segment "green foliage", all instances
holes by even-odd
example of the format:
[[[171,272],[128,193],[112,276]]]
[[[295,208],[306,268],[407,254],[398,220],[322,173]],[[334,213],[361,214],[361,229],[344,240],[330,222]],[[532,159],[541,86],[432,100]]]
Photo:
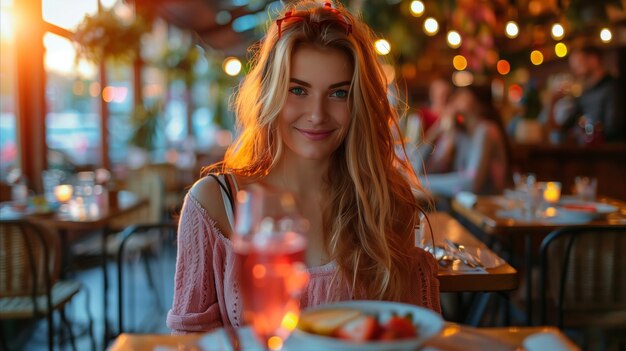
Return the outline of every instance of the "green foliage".
[[[73,39],[77,45],[77,52],[76,59],[84,58],[95,63],[102,62],[103,59],[110,58],[122,61],[129,61],[134,59],[139,49],[141,36],[149,29],[147,25],[140,17],[129,23],[125,23],[111,10],[102,9],[96,14],[92,16],[86,16],[79,25],[73,37]]]
[[[188,87],[192,85],[196,76],[194,73],[194,68],[198,60],[202,54],[200,49],[195,45],[191,45],[188,47],[184,47],[173,49],[168,47],[163,54],[157,65],[165,70],[169,80],[171,81],[180,79],[185,81]]]
[[[131,116],[131,122],[135,129],[133,134],[130,139],[129,143],[143,149],[151,151],[156,145],[156,141],[160,117],[162,113],[162,103],[158,101],[149,106],[140,105],[136,107]]]

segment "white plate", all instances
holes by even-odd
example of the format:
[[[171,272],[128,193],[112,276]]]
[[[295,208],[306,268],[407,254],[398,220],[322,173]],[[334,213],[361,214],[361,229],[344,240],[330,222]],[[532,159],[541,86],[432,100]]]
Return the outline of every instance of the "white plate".
[[[558,205],[557,209],[558,211],[570,216],[574,216],[578,218],[591,220],[594,219],[599,218],[618,211],[617,207],[609,204],[597,202],[591,202],[572,199],[562,200]],[[591,208],[595,209],[592,211],[568,207],[568,205],[575,206],[582,206]]]
[[[394,314],[402,316],[408,314],[412,315],[413,324],[417,327],[418,336],[414,338],[392,341],[374,341],[366,343],[358,343],[350,342],[331,337],[322,336],[306,332],[296,328],[286,343],[287,349],[300,351],[311,350],[364,351],[391,351],[416,350],[423,342],[439,333],[443,327],[444,322],[440,315],[431,310],[413,305],[401,303],[382,301],[345,301],[332,304],[323,305],[308,309],[302,312],[341,308],[350,308],[357,309],[366,313],[379,316],[379,320],[383,323]]]

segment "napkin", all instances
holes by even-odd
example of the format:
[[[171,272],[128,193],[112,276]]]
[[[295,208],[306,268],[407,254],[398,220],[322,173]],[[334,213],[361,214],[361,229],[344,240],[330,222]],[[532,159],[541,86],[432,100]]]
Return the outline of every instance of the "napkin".
[[[581,349],[561,334],[553,331],[544,331],[542,332],[534,333],[524,339],[523,346],[527,351],[541,351],[545,350],[558,351],[579,351]]]
[[[461,191],[455,195],[455,199],[458,203],[467,208],[471,208],[476,204],[477,198],[476,194],[466,191]]]

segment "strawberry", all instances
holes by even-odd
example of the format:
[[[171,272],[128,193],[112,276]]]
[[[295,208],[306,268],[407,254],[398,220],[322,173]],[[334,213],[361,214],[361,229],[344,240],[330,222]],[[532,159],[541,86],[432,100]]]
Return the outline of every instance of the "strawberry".
[[[374,334],[377,332],[378,324],[375,318],[371,316],[362,315],[349,321],[341,326],[336,332],[336,337],[346,340],[356,342],[364,342],[373,339]]]
[[[396,316],[394,316],[385,323],[383,332],[378,339],[383,340],[395,340],[399,339],[412,338],[417,336],[416,330],[412,323],[408,319]]]

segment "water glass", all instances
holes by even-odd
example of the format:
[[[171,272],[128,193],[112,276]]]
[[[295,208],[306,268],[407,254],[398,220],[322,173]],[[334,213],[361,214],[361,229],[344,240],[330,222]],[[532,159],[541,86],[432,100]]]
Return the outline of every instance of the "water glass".
[[[597,189],[597,178],[581,176],[577,176],[575,179],[575,193],[581,200],[586,201],[593,201],[596,199]]]
[[[55,187],[59,185],[63,182],[65,175],[62,170],[44,170],[42,173],[42,177],[43,191],[44,197],[47,203],[51,204],[57,201],[55,194]]]
[[[278,350],[282,348],[283,343],[298,323],[300,308],[300,295],[308,280],[308,273],[304,263],[306,244],[306,239],[303,234],[306,227],[297,213],[294,199],[290,194],[257,187],[246,191],[240,191],[237,195],[235,230],[233,237],[233,247],[238,259],[240,292],[243,298],[244,318],[251,326],[257,338],[266,350]]]

